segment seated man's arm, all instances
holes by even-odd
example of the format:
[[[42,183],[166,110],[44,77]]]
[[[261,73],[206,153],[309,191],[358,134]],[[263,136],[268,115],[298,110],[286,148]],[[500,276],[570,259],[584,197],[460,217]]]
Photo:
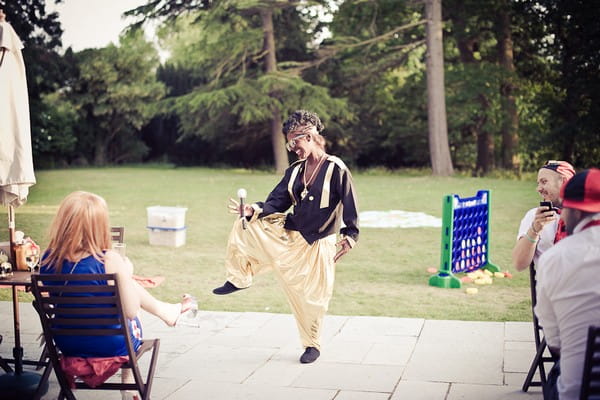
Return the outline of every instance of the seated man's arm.
[[[518,271],[522,271],[529,267],[532,261],[535,254],[536,248],[536,243],[531,242],[526,236],[521,236],[517,241],[513,249],[512,254],[512,261],[514,266]]]
[[[513,264],[518,271],[522,271],[529,267],[535,255],[538,242],[540,239],[540,235],[543,229],[550,229],[545,226],[555,219],[545,215],[543,208],[536,208],[527,212],[520,224],[516,243],[512,252],[512,258]]]

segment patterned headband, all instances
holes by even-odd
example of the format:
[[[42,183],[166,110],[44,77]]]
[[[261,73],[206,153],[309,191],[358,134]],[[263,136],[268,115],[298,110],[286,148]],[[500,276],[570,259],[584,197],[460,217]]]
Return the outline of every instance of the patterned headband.
[[[558,173],[566,179],[568,180],[575,175],[575,171],[572,165],[566,161],[562,161],[550,160],[541,168],[549,169]]]

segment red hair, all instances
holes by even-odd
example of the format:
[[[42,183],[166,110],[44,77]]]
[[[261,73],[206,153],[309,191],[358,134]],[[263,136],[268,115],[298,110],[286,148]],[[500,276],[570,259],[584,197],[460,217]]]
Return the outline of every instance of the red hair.
[[[49,235],[50,239],[47,252],[43,264],[54,266],[56,272],[60,272],[62,264],[65,260],[76,261],[80,259],[83,254],[89,254],[101,262],[105,251],[110,248],[110,227],[107,204],[103,198],[92,193],[81,191],[77,191],[68,195],[61,203],[57,213],[50,227]]]

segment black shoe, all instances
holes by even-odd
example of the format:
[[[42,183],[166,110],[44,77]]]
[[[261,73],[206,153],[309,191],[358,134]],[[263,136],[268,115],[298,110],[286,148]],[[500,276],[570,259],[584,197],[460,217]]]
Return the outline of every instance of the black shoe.
[[[227,281],[223,284],[223,286],[213,289],[213,293],[217,295],[226,295],[243,289],[245,288],[239,288],[234,285],[231,282]]]
[[[314,347],[307,347],[304,352],[300,358],[300,362],[303,363],[312,363],[317,360],[320,355],[320,351]]]

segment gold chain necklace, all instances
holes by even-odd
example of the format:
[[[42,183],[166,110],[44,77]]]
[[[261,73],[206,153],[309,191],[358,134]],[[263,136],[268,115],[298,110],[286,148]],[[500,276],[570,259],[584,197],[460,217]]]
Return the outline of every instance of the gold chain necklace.
[[[306,172],[308,168],[308,158],[303,172],[303,180],[304,188],[301,193],[300,196],[302,200],[305,198],[308,193],[308,189],[307,187],[313,180],[316,174],[319,170],[322,163],[325,160],[326,156],[324,153],[323,157],[322,155],[319,160],[317,165],[313,171],[307,182],[306,177]]]

